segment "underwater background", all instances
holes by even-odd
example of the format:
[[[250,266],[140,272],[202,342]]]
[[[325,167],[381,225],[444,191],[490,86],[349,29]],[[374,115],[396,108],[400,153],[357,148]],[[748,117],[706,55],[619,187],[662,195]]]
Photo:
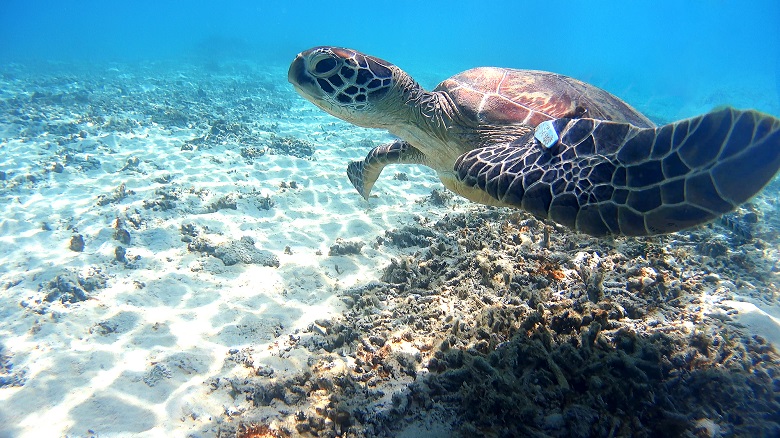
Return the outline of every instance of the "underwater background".
[[[761,99],[745,100],[761,110],[777,109],[780,48],[780,4],[767,0],[744,3],[734,0],[612,2],[608,1],[490,2],[463,1],[341,2],[334,4],[312,1],[291,2],[191,1],[183,2],[5,1],[0,12],[0,58],[4,60],[70,60],[92,62],[197,58],[214,62],[237,56],[263,63],[286,63],[298,52],[317,45],[347,46],[392,61],[414,75],[435,70],[439,78],[421,78],[428,87],[455,73],[476,66],[497,66],[554,71],[602,86],[638,106],[658,95],[682,102],[702,88],[732,87],[753,90],[766,87]],[[713,105],[738,102],[717,102],[713,95]]]
[[[446,191],[434,173],[418,165],[386,169],[367,204],[349,183],[345,166],[393,137],[384,132],[356,127],[322,112],[296,94],[287,80],[287,68],[299,52],[321,44],[352,48],[398,65],[428,89],[455,73],[480,65],[555,71],[607,89],[661,125],[727,105],[780,116],[780,2],[771,0],[511,1],[80,1],[0,1],[0,437],[89,436],[285,437],[290,436],[703,436],[780,436],[780,184],[776,177],[758,196],[718,221],[668,236],[597,239],[539,221],[524,212],[474,205]]]

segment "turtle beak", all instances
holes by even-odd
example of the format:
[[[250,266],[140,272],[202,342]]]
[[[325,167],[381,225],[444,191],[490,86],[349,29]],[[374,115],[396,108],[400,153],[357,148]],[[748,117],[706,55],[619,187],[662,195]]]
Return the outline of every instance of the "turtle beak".
[[[315,97],[319,96],[319,88],[314,80],[308,72],[306,71],[304,58],[305,52],[297,55],[297,56],[291,64],[288,73],[288,80],[295,88],[297,92],[305,97],[311,96]]]
[[[310,81],[312,80],[306,76],[308,76],[305,71],[305,63],[302,54],[298,54],[294,60],[291,64],[288,73],[288,81],[297,87],[302,81]]]

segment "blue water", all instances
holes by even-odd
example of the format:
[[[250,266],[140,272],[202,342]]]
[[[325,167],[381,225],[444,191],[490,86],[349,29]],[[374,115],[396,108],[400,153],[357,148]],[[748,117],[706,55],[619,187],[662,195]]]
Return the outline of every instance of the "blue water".
[[[712,102],[716,104],[748,105],[777,114],[780,89],[777,78],[780,52],[780,2],[769,0],[747,2],[734,0],[702,1],[539,1],[533,2],[429,1],[364,2],[280,1],[42,1],[4,0],[0,6],[0,61],[39,60],[73,60],[97,62],[108,60],[172,59],[183,57],[244,57],[264,62],[288,63],[297,52],[316,45],[342,45],[388,59],[413,73],[434,69],[441,75],[420,78],[427,87],[465,68],[482,65],[549,70],[571,75],[604,87],[634,102],[662,95],[684,100],[704,87],[716,88],[717,83],[757,93],[735,102]]]
[[[294,200],[298,184],[314,192],[307,184],[321,184],[316,175],[317,161],[298,160],[300,169],[278,169],[264,162],[247,163],[241,172],[227,168],[224,175],[199,175],[197,156],[192,150],[192,144],[215,132],[214,126],[243,135],[242,125],[254,115],[268,110],[267,125],[253,126],[255,137],[244,135],[253,140],[285,135],[287,131],[275,132],[277,123],[301,123],[292,132],[316,129],[316,146],[324,148],[335,144],[358,150],[361,146],[354,134],[351,138],[357,145],[347,145],[338,132],[343,125],[312,124],[310,117],[323,116],[314,106],[302,101],[287,82],[286,69],[297,53],[314,46],[329,45],[349,47],[390,61],[407,71],[428,89],[455,73],[477,66],[495,66],[553,71],[575,77],[606,89],[622,98],[658,123],[665,123],[700,114],[723,105],[757,109],[780,117],[780,0],[615,0],[537,0],[533,2],[513,0],[490,2],[471,0],[434,1],[414,0],[348,2],[344,1],[304,0],[296,2],[280,1],[265,1],[82,0],[45,1],[41,0],[0,0],[0,82],[9,86],[0,90],[0,148],[0,155],[4,158],[0,170],[0,189],[16,184],[3,195],[3,211],[12,213],[4,226],[0,217],[0,234],[30,219],[19,206],[40,204],[47,183],[60,184],[69,191],[82,191],[82,186],[68,184],[93,171],[102,178],[100,166],[101,154],[121,155],[123,167],[115,169],[116,179],[111,181],[109,191],[120,185],[124,196],[124,178],[129,178],[128,193],[136,189],[142,194],[131,193],[131,200],[117,209],[167,196],[148,189],[134,187],[134,181],[147,178],[142,171],[154,165],[129,156],[125,164],[120,145],[127,139],[137,145],[147,128],[161,132],[168,128],[171,136],[158,144],[150,143],[150,148],[171,148],[170,157],[176,158],[178,152],[195,159],[185,173],[176,167],[180,161],[162,162],[157,170],[168,166],[180,176],[191,171],[199,184],[207,185],[214,179],[261,181],[260,188],[281,195],[286,192]],[[91,426],[104,435],[131,431],[146,432],[158,421],[170,418],[172,423],[189,418],[187,426],[195,430],[203,424],[209,427],[223,420],[215,416],[214,421],[198,420],[195,413],[183,415],[170,404],[157,420],[136,405],[125,404],[126,397],[113,399],[110,391],[123,394],[129,388],[142,394],[150,393],[150,400],[157,396],[186,399],[187,395],[162,380],[163,384],[150,390],[158,380],[167,379],[164,368],[153,367],[154,384],[141,378],[138,369],[122,374],[104,394],[91,373],[123,361],[119,354],[109,353],[89,359],[98,364],[91,369],[74,371],[86,355],[85,351],[77,351],[47,367],[38,375],[26,375],[27,352],[8,354],[7,338],[0,340],[0,388],[6,386],[17,392],[15,397],[9,396],[0,403],[0,437],[18,435],[23,430],[34,430],[37,424],[17,425],[3,419],[25,417],[28,409],[33,412],[29,418],[35,418],[36,402],[42,400],[45,404],[41,409],[48,409],[72,392],[91,391],[90,396],[61,409],[74,419],[73,424],[58,426],[75,434],[92,433]],[[770,247],[777,239],[778,222],[776,194],[780,187],[780,179],[776,179],[766,190],[774,197],[731,217],[723,230],[730,229],[739,237],[749,236],[751,231],[739,232],[745,221],[753,227],[757,223],[767,224],[760,237],[742,248],[727,248],[724,242],[738,241],[721,239],[706,231],[688,236],[676,248],[660,250],[662,240],[650,241],[646,248],[632,248],[633,240],[614,251],[637,251],[631,258],[640,258],[643,251],[656,252],[653,263],[667,271],[690,269],[667,264],[668,260],[696,258],[694,275],[684,272],[678,275],[686,284],[701,281],[718,284],[720,278],[733,284],[724,290],[749,290],[753,273],[777,273],[776,248]],[[44,257],[36,252],[15,263],[0,267],[0,277],[7,271],[19,270],[18,276],[3,278],[1,298],[11,305],[0,306],[0,328],[30,343],[60,329],[51,327],[78,312],[51,313],[51,317],[41,310],[40,325],[36,314],[34,324],[26,317],[34,313],[35,304],[16,305],[21,301],[45,293],[49,270],[39,278],[35,270],[44,263],[30,262]],[[84,256],[103,257],[102,263],[122,278],[147,278],[133,275],[137,266],[130,262],[148,257],[132,259],[132,255],[156,247],[135,236],[165,242],[166,233],[153,234],[137,225],[127,258],[113,249],[119,226],[109,225],[119,222],[119,213],[113,215],[114,204],[98,204],[89,214],[99,211],[106,224],[92,226],[93,216],[79,217],[82,205],[64,206],[58,199],[55,216],[74,216],[51,225],[61,233],[84,226],[88,249]],[[133,308],[149,306],[176,308],[172,320],[183,314],[188,321],[194,314],[180,308],[178,300],[189,293],[187,283],[172,275],[168,283],[167,264],[152,264],[150,277],[165,276],[162,281],[150,280],[148,289],[143,282],[134,280],[126,305],[130,310],[118,315],[133,315]],[[272,320],[275,316],[262,313],[270,305],[246,299],[235,306],[244,308],[203,322],[227,327],[223,333],[232,333],[234,317],[237,327],[251,327],[243,321],[258,321],[258,327],[265,327],[265,319]],[[190,353],[178,351],[179,345],[162,345],[168,342],[165,325],[144,326],[146,320],[133,327],[134,321],[128,324],[139,338],[162,327],[153,347],[164,360],[169,353],[186,355]],[[237,212],[232,218],[234,229],[262,234],[268,229],[289,226],[294,223],[279,212],[277,225],[271,220],[248,225]],[[104,323],[112,320],[116,315],[108,315],[79,328],[78,338],[93,336],[80,344],[82,349],[97,336],[112,335],[116,328]],[[278,245],[277,254],[288,243],[298,252],[296,244],[314,253],[320,234],[307,229],[290,232],[301,240],[296,242],[262,242],[267,245]],[[327,192],[332,188],[348,185],[345,175],[341,180],[330,181],[318,190],[315,204],[340,206],[354,200],[341,200]],[[219,77],[217,65],[238,60],[251,65],[250,74]],[[74,325],[87,320],[83,318],[67,322],[64,334],[47,345],[68,352]],[[724,424],[743,422],[736,413],[731,418],[725,403],[724,412],[699,414],[686,411],[679,416],[708,415],[721,418]],[[188,221],[199,214],[188,211],[188,216],[171,246],[180,245],[179,250],[184,253],[186,228],[195,228]],[[173,371],[175,378],[195,379],[189,373],[198,373],[199,356],[193,353],[193,369],[183,365]],[[321,224],[323,234],[336,238],[336,231],[346,228],[341,217]],[[777,279],[758,278],[773,286],[773,290],[759,290],[754,293],[777,305]],[[23,238],[51,231],[48,218],[46,222],[32,224]],[[642,273],[632,277],[637,288],[646,280],[655,282],[656,273]],[[193,307],[205,307],[212,292],[192,298]],[[266,195],[264,207],[256,209],[259,215],[273,214],[271,197]],[[108,241],[108,257],[94,249],[98,238]],[[284,186],[272,186],[263,179],[265,170],[277,173],[267,177],[270,182],[284,177]],[[85,189],[89,195],[84,197],[83,205],[91,205],[102,199]],[[551,424],[564,420],[562,414],[552,414],[543,419]],[[192,87],[179,85],[179,76],[191,75]],[[9,145],[29,153],[29,157],[14,157]],[[591,241],[583,243],[596,257],[601,250]],[[362,144],[382,141],[382,133],[363,139]],[[295,113],[301,106],[288,105],[286,99],[296,99],[308,109]],[[355,234],[375,225],[355,222]],[[246,187],[230,182],[229,190],[239,193]],[[163,216],[154,206],[148,216],[156,220]],[[740,370],[723,367],[719,369],[724,377]],[[62,76],[49,73],[49,66],[62,67]],[[734,254],[734,266],[724,266],[726,258],[726,254]],[[192,279],[196,278],[203,266],[192,264]],[[16,326],[10,324],[18,314],[28,315]],[[765,360],[761,366],[776,366],[769,371],[775,373],[777,361]],[[231,144],[233,157],[246,144]],[[234,347],[226,340],[217,338],[220,347]],[[762,379],[763,368],[757,366],[754,377]],[[540,250],[538,260],[546,260],[549,252]],[[167,185],[171,180],[157,178],[153,183]],[[165,291],[162,298],[154,296],[155,287]],[[220,295],[221,282],[214,284],[214,295]],[[648,293],[662,293],[663,289],[654,286]],[[580,237],[571,237],[570,252]],[[293,292],[296,286],[297,277],[289,279]],[[0,254],[12,246],[3,241]],[[588,382],[598,389],[602,385],[595,379]],[[700,262],[699,258],[719,259],[717,262]],[[3,412],[9,405],[16,409],[13,414]],[[191,133],[192,139],[182,140],[183,132]],[[296,205],[309,203],[309,198],[301,198]],[[298,276],[304,277],[311,268],[307,266]],[[21,324],[32,324],[30,329],[20,330]],[[74,256],[70,267],[82,262]],[[655,316],[643,313],[638,318],[648,319]],[[323,270],[319,275],[331,277],[332,273]],[[69,71],[88,72],[81,77]],[[135,347],[133,341],[125,344],[129,350]],[[721,384],[713,373],[714,387]],[[275,72],[271,80],[262,73]],[[741,388],[737,395],[749,398]],[[341,274],[339,266],[334,264],[334,272]],[[616,266],[615,271],[625,271],[624,266]],[[321,295],[319,289],[305,292]],[[764,404],[754,409],[764,413]],[[750,266],[755,259],[761,262],[758,266]],[[104,149],[87,149],[98,144]],[[284,253],[294,254],[288,245]],[[653,319],[652,327],[663,323]],[[542,361],[533,368],[545,368]],[[52,305],[56,310],[61,303],[55,301]],[[213,160],[222,160],[215,151]],[[247,190],[248,196],[261,193]],[[287,187],[288,179],[297,185]],[[204,352],[214,345],[203,345]],[[638,393],[636,397],[645,397],[648,393]],[[98,290],[93,296],[103,299]],[[215,368],[208,363],[202,369]],[[751,388],[759,396],[761,389]],[[776,415],[766,421],[777,421]],[[218,275],[231,275],[219,270]],[[290,405],[290,413],[298,409]],[[776,383],[778,374],[771,374]],[[688,250],[682,247],[690,241]],[[583,284],[590,285],[583,276]],[[44,254],[45,248],[36,250]],[[656,397],[651,391],[649,399]],[[191,436],[215,436],[207,434]]]

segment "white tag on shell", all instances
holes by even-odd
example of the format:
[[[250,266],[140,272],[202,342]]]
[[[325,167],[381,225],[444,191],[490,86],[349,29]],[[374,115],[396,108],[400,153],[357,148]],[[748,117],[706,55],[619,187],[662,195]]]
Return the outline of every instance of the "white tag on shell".
[[[558,141],[559,137],[553,125],[552,121],[548,120],[541,123],[537,125],[534,136],[539,141],[548,149],[554,146]]]

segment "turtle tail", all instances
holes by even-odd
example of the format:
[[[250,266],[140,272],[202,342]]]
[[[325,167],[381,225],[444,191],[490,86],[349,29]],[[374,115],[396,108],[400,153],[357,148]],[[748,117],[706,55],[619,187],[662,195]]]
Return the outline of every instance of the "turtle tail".
[[[391,164],[424,164],[424,155],[418,150],[405,141],[397,140],[396,141],[378,146],[372,149],[365,158],[366,159],[351,162],[347,168],[347,174],[349,179],[360,195],[367,201],[372,188],[385,166]]]

